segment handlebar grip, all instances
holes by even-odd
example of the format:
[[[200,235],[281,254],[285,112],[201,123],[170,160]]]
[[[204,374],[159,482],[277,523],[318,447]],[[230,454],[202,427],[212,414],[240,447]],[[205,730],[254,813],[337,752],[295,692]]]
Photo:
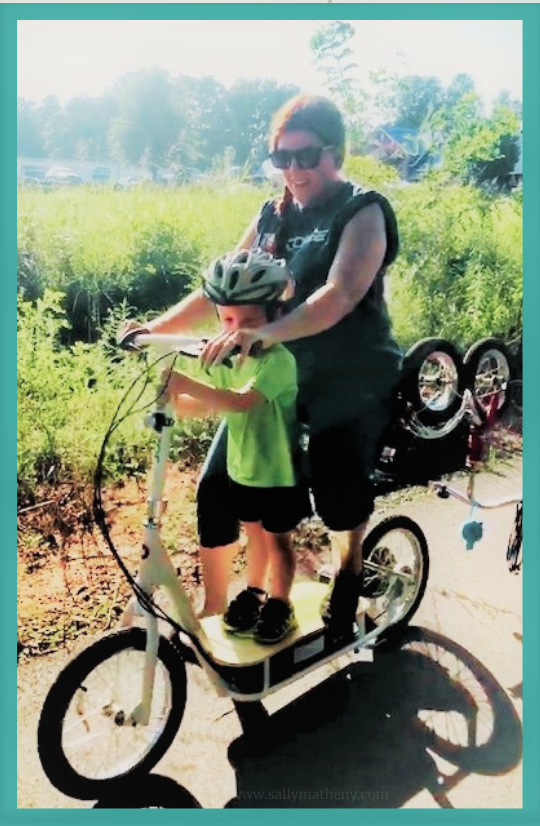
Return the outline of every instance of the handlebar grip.
[[[141,349],[134,344],[134,339],[139,335],[148,333],[147,329],[143,327],[137,327],[130,330],[117,338],[117,342],[120,347],[125,350],[139,352]]]

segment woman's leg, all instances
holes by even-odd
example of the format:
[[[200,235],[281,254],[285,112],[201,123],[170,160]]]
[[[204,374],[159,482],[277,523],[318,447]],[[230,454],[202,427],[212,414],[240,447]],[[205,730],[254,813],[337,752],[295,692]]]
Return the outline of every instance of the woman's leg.
[[[330,594],[323,607],[323,619],[337,637],[347,637],[354,633],[358,602],[361,591],[363,559],[362,544],[374,504],[374,492],[370,477],[370,441],[360,422],[353,422],[317,433],[310,440],[309,446],[314,496],[317,512],[329,529],[335,578]]]

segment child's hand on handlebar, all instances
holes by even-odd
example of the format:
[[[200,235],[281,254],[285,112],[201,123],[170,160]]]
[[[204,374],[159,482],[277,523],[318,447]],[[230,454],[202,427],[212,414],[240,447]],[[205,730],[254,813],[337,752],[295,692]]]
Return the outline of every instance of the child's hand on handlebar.
[[[260,329],[240,329],[233,331],[225,331],[220,333],[206,343],[201,355],[202,364],[206,368],[223,363],[228,356],[238,354],[238,364],[242,363],[248,355],[256,355],[262,348],[270,346],[273,342],[270,336],[263,334]]]

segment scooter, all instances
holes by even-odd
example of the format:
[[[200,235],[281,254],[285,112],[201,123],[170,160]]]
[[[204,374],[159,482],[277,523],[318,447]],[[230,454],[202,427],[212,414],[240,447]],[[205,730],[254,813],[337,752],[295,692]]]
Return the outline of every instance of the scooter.
[[[329,592],[329,575],[294,583],[291,596],[299,626],[277,644],[263,645],[227,631],[220,616],[198,617],[162,543],[160,532],[165,510],[163,493],[174,419],[172,407],[158,398],[146,422],[156,433],[156,453],[150,477],[146,518],[144,522],[139,573],[134,579],[113,544],[101,500],[101,473],[107,438],[103,444],[96,473],[94,516],[112,553],[131,584],[134,593],[120,619],[118,628],[90,645],[64,667],[46,697],[38,726],[38,752],[46,776],[61,793],[80,799],[97,799],[108,793],[115,784],[150,771],[166,753],[178,731],[186,708],[187,684],[186,663],[203,668],[218,695],[230,697],[239,712],[317,668],[346,654],[371,655],[375,647],[404,631],[420,604],[428,581],[429,561],[427,542],[421,528],[409,517],[398,515],[383,519],[368,533],[363,543],[363,582],[355,633],[343,640],[331,637],[321,618],[321,604]],[[154,346],[168,355],[169,364],[181,355],[199,355],[201,338],[138,333],[132,337],[133,346],[140,349]],[[167,611],[158,597],[163,588],[168,595]],[[108,436],[118,423],[116,419],[108,430]]]

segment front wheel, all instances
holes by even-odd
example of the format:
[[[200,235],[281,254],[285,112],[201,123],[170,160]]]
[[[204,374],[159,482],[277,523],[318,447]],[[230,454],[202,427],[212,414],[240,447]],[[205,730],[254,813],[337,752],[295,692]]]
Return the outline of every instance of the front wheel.
[[[38,727],[38,751],[43,769],[52,784],[65,795],[81,799],[97,799],[110,790],[118,781],[152,769],[165,753],[175,738],[184,714],[187,693],[185,664],[171,642],[160,636],[155,672],[153,695],[148,722],[136,723],[134,713],[141,701],[143,672],[145,663],[146,632],[140,628],[132,628],[114,633],[97,641],[69,663],[57,678],[45,700]]]
[[[429,558],[427,542],[419,525],[407,516],[398,515],[386,518],[373,528],[363,542],[363,595],[360,605],[375,625],[382,628],[378,641],[395,639],[403,632],[419,607],[427,585],[429,570]]]

